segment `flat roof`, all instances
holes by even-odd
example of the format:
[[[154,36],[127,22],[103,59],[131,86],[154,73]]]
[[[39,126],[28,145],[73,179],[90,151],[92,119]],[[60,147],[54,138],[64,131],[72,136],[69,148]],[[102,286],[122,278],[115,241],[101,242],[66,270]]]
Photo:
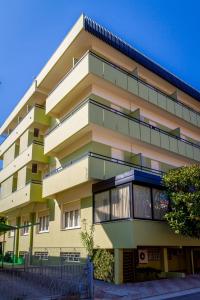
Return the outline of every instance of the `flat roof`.
[[[84,16],[84,29],[90,33],[108,44],[125,55],[132,59],[146,68],[156,74],[176,87],[189,95],[199,101],[200,101],[200,92],[170,72],[137,50],[127,43],[120,38],[113,34],[105,28],[100,25],[93,20],[86,16]]]

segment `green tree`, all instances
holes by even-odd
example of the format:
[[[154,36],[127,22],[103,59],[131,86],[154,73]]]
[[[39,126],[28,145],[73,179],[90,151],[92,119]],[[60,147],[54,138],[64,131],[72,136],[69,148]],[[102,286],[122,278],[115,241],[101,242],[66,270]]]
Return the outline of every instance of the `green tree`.
[[[88,227],[85,218],[82,222],[83,226],[82,224],[83,229],[80,234],[82,243],[86,250],[88,255],[93,263],[94,269],[94,278],[110,282],[113,281],[114,275],[113,271],[114,269],[113,267],[114,259],[113,255],[108,251],[105,249],[100,249],[97,245],[95,248],[94,237],[94,233],[95,229],[94,225],[92,225]]]
[[[186,166],[179,168],[170,170],[163,178],[163,182],[168,194],[170,201],[170,210],[165,216],[165,217],[173,231],[177,234],[181,234],[187,236],[195,238],[200,238],[200,165],[195,165],[191,166]]]

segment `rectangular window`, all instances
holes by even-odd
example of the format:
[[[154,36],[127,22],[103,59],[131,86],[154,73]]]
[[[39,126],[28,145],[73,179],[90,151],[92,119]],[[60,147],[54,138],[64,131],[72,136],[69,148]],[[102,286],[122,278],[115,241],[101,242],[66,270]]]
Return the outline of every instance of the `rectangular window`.
[[[24,220],[22,225],[23,227],[21,231],[22,235],[28,235],[29,231],[29,225],[28,227],[29,223],[28,220]]]
[[[28,255],[28,251],[19,251],[19,257],[24,258],[25,258],[26,255]]]
[[[151,198],[151,189],[148,187],[141,186],[137,185],[133,185],[133,190],[134,208],[134,216],[135,218],[139,218],[152,219],[152,215]]]
[[[121,186],[111,190],[111,218],[112,220],[119,219],[130,218],[130,189],[129,185],[125,185],[127,186]]]
[[[66,229],[75,228],[79,228],[80,226],[80,211],[79,209],[75,209],[77,210],[65,211],[63,214],[63,228]]]
[[[42,252],[35,252],[34,254],[35,258],[36,258],[40,260],[48,260],[48,252],[46,251]]]
[[[35,164],[32,164],[32,173],[37,173],[37,164],[33,163]]]
[[[109,191],[104,191],[106,192],[103,192],[95,194],[94,199],[94,220],[95,222],[99,222],[108,221],[110,218],[110,206],[109,195]]]
[[[162,190],[154,189],[153,187],[152,191],[153,201],[153,211],[154,219],[161,220],[163,219],[165,214],[168,210],[169,202],[166,192]]]
[[[39,137],[39,129],[38,128],[34,128],[34,131],[33,136],[35,137]]]
[[[45,215],[40,217],[39,218],[39,233],[46,232],[50,231],[49,230],[49,215]]]
[[[78,252],[60,252],[60,256],[62,260],[62,261],[67,262],[80,262],[80,253]]]

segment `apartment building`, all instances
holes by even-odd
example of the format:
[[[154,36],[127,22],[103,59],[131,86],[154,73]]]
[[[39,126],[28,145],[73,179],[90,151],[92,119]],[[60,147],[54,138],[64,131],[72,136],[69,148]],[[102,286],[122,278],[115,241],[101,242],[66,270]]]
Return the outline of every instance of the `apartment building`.
[[[190,273],[198,269],[200,241],[173,234],[162,217],[168,208],[168,200],[162,186],[162,176],[167,170],[200,162],[200,93],[184,82],[87,17],[82,15],[64,39],[0,129],[0,134],[6,136],[0,147],[0,157],[3,162],[3,167],[0,173],[1,194],[0,205],[0,214],[6,216],[9,224],[16,226],[25,226],[19,230],[10,232],[5,238],[5,251],[14,251],[16,255],[22,255],[29,251],[45,260],[54,250],[54,255],[66,257],[69,261],[77,261],[86,254],[79,238],[83,219],[89,224],[95,223],[95,245],[113,252],[115,260],[115,283],[133,281],[135,270],[139,268],[150,267],[167,272],[177,271]],[[28,223],[36,226],[25,227]]]

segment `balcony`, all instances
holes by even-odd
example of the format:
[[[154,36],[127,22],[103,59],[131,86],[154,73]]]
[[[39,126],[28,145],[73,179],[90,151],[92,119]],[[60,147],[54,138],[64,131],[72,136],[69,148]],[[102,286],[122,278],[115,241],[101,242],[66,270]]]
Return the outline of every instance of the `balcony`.
[[[47,174],[45,176],[43,180],[43,197],[47,197],[51,196],[80,184],[84,183],[91,180],[102,180],[107,179],[125,172],[132,170],[133,168],[141,170],[145,170],[147,172],[159,175],[161,176],[163,173],[159,171],[151,169],[134,164],[124,161],[101,155],[92,152],[88,152],[75,160],[71,161],[59,168],[54,170]]]
[[[140,141],[173,153],[200,162],[200,146],[172,134],[130,116],[121,112],[90,99],[80,105],[71,113],[62,120],[62,122],[50,131],[45,138],[45,153],[55,150],[61,145],[70,137],[84,128],[86,129],[89,124],[95,124],[117,132]]]
[[[32,180],[32,181],[28,183],[22,188],[18,190],[3,198],[0,198],[0,213],[4,213],[14,208],[22,207],[23,206],[31,202],[42,202],[42,186],[40,181],[38,181]]]
[[[20,169],[32,161],[36,161],[42,163],[48,163],[48,158],[44,156],[44,150],[43,143],[39,142],[40,141],[33,140],[32,144],[24,151],[17,156],[12,162],[0,171],[0,182],[2,182],[12,175]]]
[[[95,53],[88,52],[80,59],[73,69],[69,71],[58,85],[52,92],[47,99],[47,104],[46,109],[47,113],[53,110],[56,112],[56,106],[60,105],[70,91],[77,85],[82,82],[87,75],[92,74],[104,79],[118,87],[123,89],[128,92],[133,94],[171,114],[195,126],[200,127],[200,113],[194,110],[188,106],[150,85],[139,79],[130,73],[117,66],[94,54]]]
[[[35,105],[27,114],[16,127],[4,140],[0,146],[0,158],[8,148],[32,125],[36,123],[39,128],[44,128],[48,126],[49,126],[49,117],[46,116],[44,107],[40,105]]]

